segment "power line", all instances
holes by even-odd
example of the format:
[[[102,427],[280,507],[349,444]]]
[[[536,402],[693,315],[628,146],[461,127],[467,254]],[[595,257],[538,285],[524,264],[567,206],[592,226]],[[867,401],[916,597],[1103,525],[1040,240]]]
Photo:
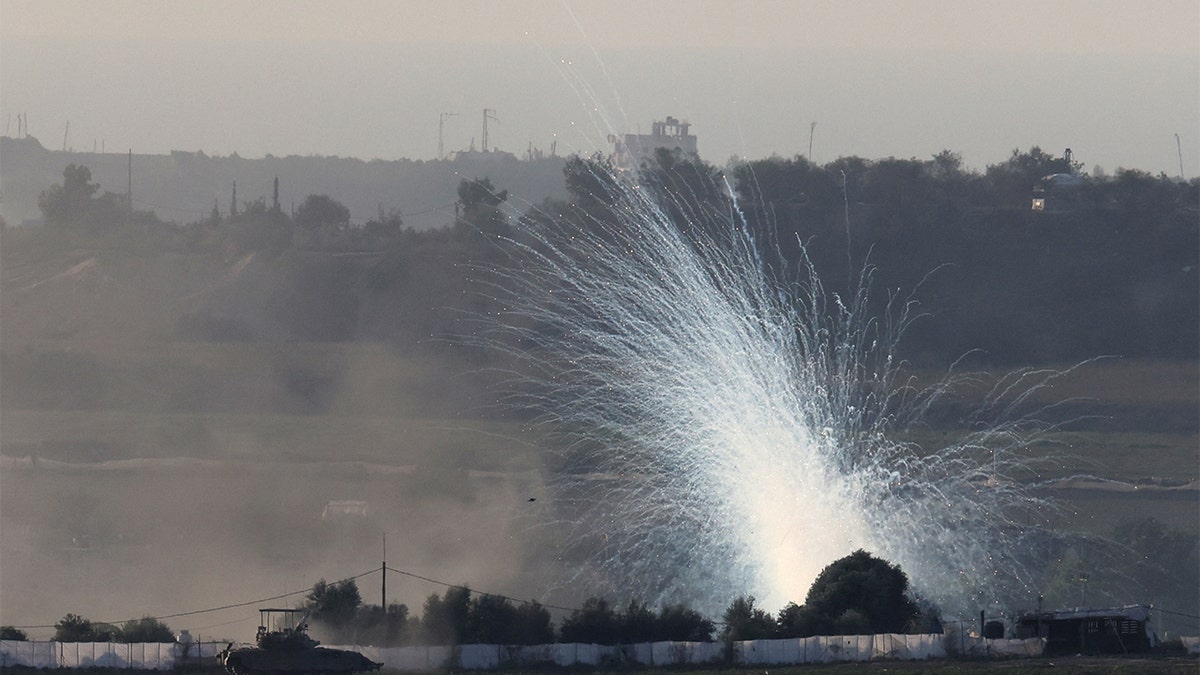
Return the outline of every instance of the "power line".
[[[304,590],[294,591],[270,597],[216,607],[157,616],[143,617],[148,619],[161,620],[190,616],[244,607],[281,599],[308,592],[307,588]],[[333,582],[335,584],[357,579],[381,570],[377,568]],[[56,624],[50,625],[20,625],[14,627],[21,628],[38,629],[57,628]],[[115,625],[126,622],[121,620],[115,621],[98,621],[94,623]]]
[[[454,589],[463,590],[485,596],[495,597],[524,604],[532,601],[517,598],[498,593],[494,593],[478,590],[473,590],[466,586],[445,582],[402,570],[395,569],[389,566],[387,570],[399,574],[431,583]],[[549,604],[537,603],[544,607],[564,611],[573,612],[580,611],[580,608],[566,607]]]

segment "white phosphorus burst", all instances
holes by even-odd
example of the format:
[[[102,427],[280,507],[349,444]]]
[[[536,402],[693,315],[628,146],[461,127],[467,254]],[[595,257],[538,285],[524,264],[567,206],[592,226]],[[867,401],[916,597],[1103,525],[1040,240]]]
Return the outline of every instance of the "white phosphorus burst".
[[[962,617],[1032,598],[1028,561],[1043,544],[1046,504],[1030,496],[1029,419],[1012,419],[1030,392],[1056,374],[1016,373],[1001,382],[983,413],[1010,422],[989,425],[946,447],[931,449],[898,440],[899,433],[914,427],[935,400],[949,392],[949,382],[919,389],[904,382],[893,349],[911,317],[911,303],[894,299],[879,317],[868,316],[869,267],[848,301],[826,292],[806,260],[788,269],[768,260],[723,185],[724,198],[701,205],[689,193],[650,186],[593,164],[597,198],[611,207],[602,215],[546,218],[503,242],[513,259],[497,285],[509,309],[502,322],[503,342],[530,367],[522,395],[567,441],[551,480],[562,523],[570,530],[563,563],[578,570],[566,581],[578,592],[663,603],[683,602],[716,614],[734,597],[752,593],[768,608],[802,601],[821,568],[861,547],[902,567],[919,595]]]

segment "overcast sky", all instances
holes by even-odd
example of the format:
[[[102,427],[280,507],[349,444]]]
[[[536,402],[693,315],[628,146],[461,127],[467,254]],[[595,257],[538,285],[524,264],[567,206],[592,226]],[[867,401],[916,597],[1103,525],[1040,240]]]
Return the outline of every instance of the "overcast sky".
[[[436,157],[441,113],[446,151],[481,145],[484,107],[497,111],[488,131],[492,146],[521,155],[528,149],[591,152],[612,133],[648,131],[652,121],[671,115],[691,122],[703,157],[718,164],[735,157],[806,154],[812,132],[813,159],[824,163],[842,155],[926,158],[945,148],[957,151],[976,169],[1003,160],[1015,148],[1041,147],[1056,154],[1069,146],[1087,169],[1127,167],[1178,175],[1180,139],[1185,175],[1200,176],[1200,4],[1194,0],[1002,0],[818,1],[600,0],[228,2],[63,2],[0,0],[0,119],[6,135],[17,135],[17,115],[26,115],[28,131],[50,148],[104,149],[110,152],[164,153],[174,148],[244,156],[321,154],[383,159]]]

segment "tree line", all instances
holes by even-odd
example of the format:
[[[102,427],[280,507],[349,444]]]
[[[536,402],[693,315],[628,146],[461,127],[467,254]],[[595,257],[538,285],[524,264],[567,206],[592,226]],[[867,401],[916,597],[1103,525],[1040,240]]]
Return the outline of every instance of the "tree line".
[[[728,641],[819,635],[924,632],[940,632],[938,611],[911,595],[906,574],[898,566],[860,550],[828,565],[813,583],[802,606],[791,602],[775,616],[768,615],[751,595],[735,598],[724,612],[719,624],[683,604],[668,604],[656,609],[634,598],[620,608],[601,597],[590,597],[555,626],[548,609],[536,601],[520,602],[494,594],[474,593],[466,586],[455,586],[427,597],[418,617],[403,603],[393,603],[385,607],[364,603],[355,579],[316,582],[304,600],[305,619],[326,643],[384,646],[482,644],[534,645],[558,642],[614,645],[662,641]],[[67,614],[56,624],[53,640],[63,642],[175,642],[171,629],[158,618],[145,617],[118,625],[91,621],[75,614]],[[27,640],[26,633],[16,626],[0,626],[0,639]]]
[[[912,291],[933,320],[916,323],[900,350],[905,359],[925,364],[947,363],[970,351],[995,365],[1072,361],[1109,353],[1132,357],[1195,357],[1200,348],[1200,180],[1184,181],[1131,169],[1086,174],[1078,161],[1033,147],[977,172],[963,167],[960,155],[946,150],[928,159],[843,157],[820,166],[803,157],[763,159],[723,169],[664,149],[638,169],[641,184],[662,197],[661,208],[682,230],[701,230],[720,239],[721,229],[744,225],[783,268],[806,256],[827,290],[849,298],[867,266],[878,289],[878,312],[894,290]],[[478,311],[487,299],[467,292],[474,269],[515,265],[506,242],[541,236],[563,221],[595,229],[633,226],[617,202],[616,168],[599,156],[570,158],[563,169],[567,200],[548,200],[518,213],[492,177],[461,179],[454,214],[443,228],[420,231],[405,227],[401,212],[383,210],[364,224],[352,223],[347,208],[330,195],[310,194],[293,213],[284,213],[276,195],[239,202],[235,192],[224,212],[215,201],[208,218],[182,225],[160,221],[153,213],[133,210],[121,195],[101,194],[85,166],[67,166],[62,183],[46,189],[40,201],[46,225],[35,235],[67,246],[198,253],[224,257],[258,253],[294,284],[293,295],[276,304],[298,339],[342,340],[383,336],[413,343],[454,332],[447,316]],[[189,339],[247,339],[236,327],[212,325],[200,314],[180,327]],[[1043,213],[1031,210],[1032,190],[1052,175],[1073,177],[1065,188],[1046,183],[1058,205]],[[354,262],[314,254],[369,253]],[[404,306],[403,322],[383,309]]]

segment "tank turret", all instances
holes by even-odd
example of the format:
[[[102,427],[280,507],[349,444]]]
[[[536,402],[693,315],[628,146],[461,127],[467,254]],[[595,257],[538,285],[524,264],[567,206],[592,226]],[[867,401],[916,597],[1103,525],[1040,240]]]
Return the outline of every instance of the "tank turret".
[[[290,609],[260,609],[260,624],[255,639],[255,646],[236,648],[232,645],[219,654],[219,660],[228,672],[234,675],[263,675],[267,673],[283,675],[302,675],[317,673],[336,675],[378,670],[383,664],[369,660],[358,652],[320,647],[319,642],[308,636],[304,610]]]

